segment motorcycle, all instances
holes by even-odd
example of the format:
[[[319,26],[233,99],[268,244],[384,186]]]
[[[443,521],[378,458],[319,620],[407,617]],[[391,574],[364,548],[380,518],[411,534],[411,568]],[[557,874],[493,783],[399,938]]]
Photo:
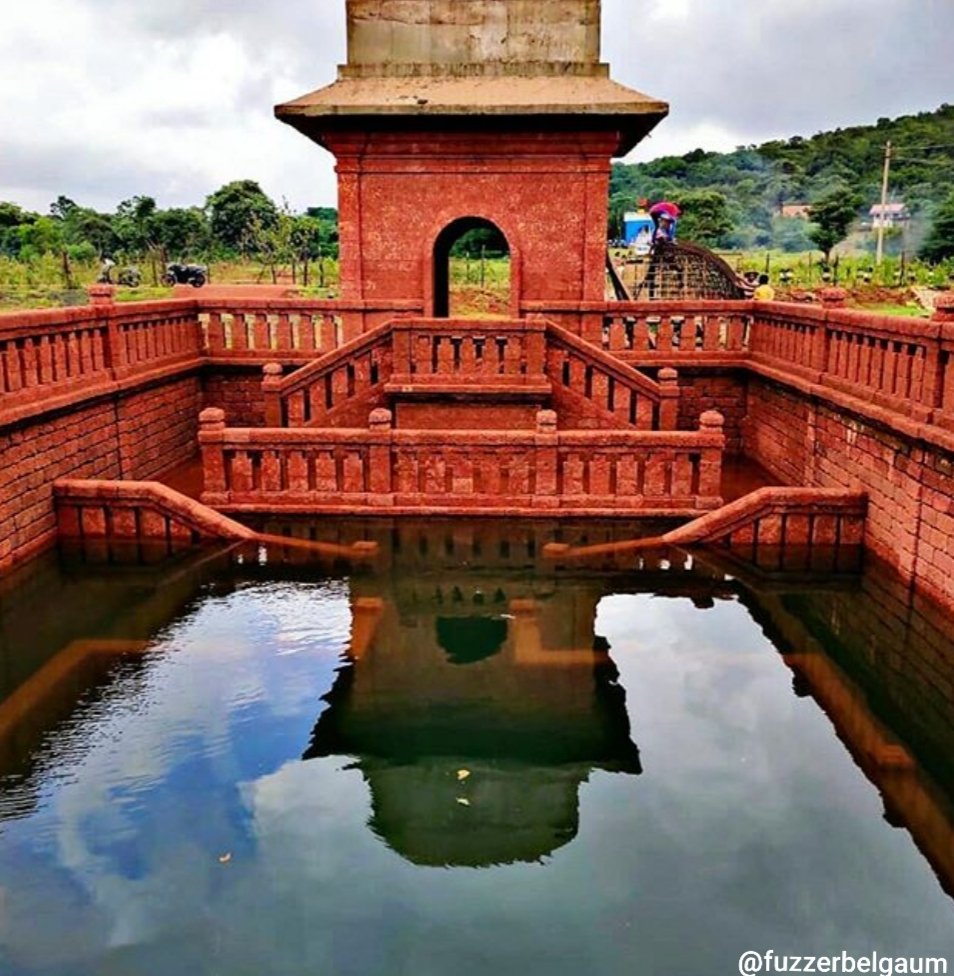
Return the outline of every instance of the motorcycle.
[[[162,284],[169,286],[180,284],[187,284],[199,288],[206,284],[208,273],[207,267],[201,265],[173,263],[168,265],[162,277]]]

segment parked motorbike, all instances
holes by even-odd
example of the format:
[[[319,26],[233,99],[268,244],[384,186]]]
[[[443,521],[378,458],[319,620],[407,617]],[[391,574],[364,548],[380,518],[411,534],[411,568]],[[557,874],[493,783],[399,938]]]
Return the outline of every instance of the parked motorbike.
[[[138,288],[142,283],[142,274],[138,267],[130,266],[120,270],[117,280],[119,285],[127,287]]]
[[[208,268],[201,265],[172,263],[167,265],[166,270],[161,279],[164,285],[187,284],[199,289],[206,283],[208,275]]]

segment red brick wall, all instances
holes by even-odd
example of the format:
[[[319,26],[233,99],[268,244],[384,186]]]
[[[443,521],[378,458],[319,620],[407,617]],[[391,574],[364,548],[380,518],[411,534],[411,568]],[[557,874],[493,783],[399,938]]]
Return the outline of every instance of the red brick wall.
[[[227,424],[234,427],[265,426],[265,409],[262,389],[263,371],[260,365],[247,367],[218,367],[205,373],[203,377],[202,407],[218,407],[225,411]]]
[[[44,417],[0,430],[0,497],[3,501],[3,516],[0,520],[0,566],[28,556],[52,541],[55,526],[51,485],[60,478],[147,479],[187,460],[196,450],[197,418],[201,403],[199,380],[194,375]]]
[[[346,299],[417,299],[432,312],[433,248],[439,233],[457,218],[474,217],[491,221],[503,231],[511,247],[514,312],[517,300],[601,300],[604,296],[604,265],[610,159],[615,143],[613,135],[543,133],[495,134],[397,133],[350,139],[342,134],[329,139],[330,147],[338,158],[342,297]]]
[[[696,372],[681,367],[679,374],[680,400],[679,404],[678,427],[683,430],[695,430],[699,428],[699,417],[708,410],[715,410],[722,414],[725,420],[726,450],[729,455],[741,454],[743,443],[742,427],[747,409],[747,385],[745,376],[737,370]]]
[[[865,541],[867,547],[900,572],[905,579],[917,578],[918,586],[935,598],[952,605],[954,601],[954,504],[951,500],[951,478],[954,473],[954,454],[898,435],[874,423],[753,376],[749,382],[748,413],[744,426],[746,452],[777,476],[790,484],[867,491],[869,502]]]

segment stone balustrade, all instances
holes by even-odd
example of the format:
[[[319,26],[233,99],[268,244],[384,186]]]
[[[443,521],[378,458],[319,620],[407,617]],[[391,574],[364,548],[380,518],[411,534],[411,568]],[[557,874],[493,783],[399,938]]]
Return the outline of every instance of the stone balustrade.
[[[724,436],[720,414],[706,413],[698,431],[558,431],[553,411],[538,412],[535,431],[407,430],[393,429],[389,410],[374,410],[366,429],[227,428],[218,411],[204,413],[199,437],[203,455],[204,503],[226,511],[303,512],[315,513],[385,511],[395,514],[438,512],[528,515],[566,511],[592,515],[625,513],[683,515],[719,506]]]

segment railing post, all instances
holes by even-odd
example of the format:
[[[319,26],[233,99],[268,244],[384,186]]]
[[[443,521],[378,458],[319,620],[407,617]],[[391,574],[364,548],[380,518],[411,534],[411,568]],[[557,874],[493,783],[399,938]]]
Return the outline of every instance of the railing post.
[[[943,355],[941,350],[945,344],[949,345],[954,338],[954,292],[941,293],[936,299],[932,322],[938,326],[938,335],[934,342],[937,357],[936,384],[934,392],[934,422],[950,429],[954,422],[954,366],[951,354]]]
[[[557,495],[558,483],[558,464],[557,449],[558,445],[557,414],[551,410],[543,410],[536,413],[535,457],[534,462],[536,476],[535,481],[534,504],[542,508],[556,508],[560,503]]]
[[[662,368],[658,374],[658,381],[660,393],[659,429],[665,431],[676,430],[678,425],[678,416],[680,393],[677,370],[670,368]]]
[[[393,505],[393,481],[392,472],[393,466],[392,445],[393,416],[390,410],[379,407],[371,412],[369,418],[369,427],[371,434],[369,453],[369,492],[373,497],[373,504],[384,505]]]
[[[110,313],[115,304],[116,286],[109,284],[97,283],[87,287],[88,303],[102,313],[105,327],[105,366],[112,371],[114,375],[126,365],[126,359],[123,348],[122,335],[117,324]]]
[[[725,449],[724,416],[717,411],[711,410],[703,413],[700,418],[700,433],[712,435],[713,445],[702,448],[700,460],[699,485],[696,507],[702,509],[712,509],[720,507],[723,502],[721,495],[723,458]]]
[[[282,426],[282,405],[281,401],[282,367],[278,362],[268,362],[263,368],[264,377],[262,384],[262,390],[264,399],[265,421],[266,427],[278,428]]]
[[[225,411],[219,408],[207,408],[199,414],[199,441],[202,459],[203,477],[203,496],[212,499],[216,497],[224,499],[227,489],[224,454]]]

